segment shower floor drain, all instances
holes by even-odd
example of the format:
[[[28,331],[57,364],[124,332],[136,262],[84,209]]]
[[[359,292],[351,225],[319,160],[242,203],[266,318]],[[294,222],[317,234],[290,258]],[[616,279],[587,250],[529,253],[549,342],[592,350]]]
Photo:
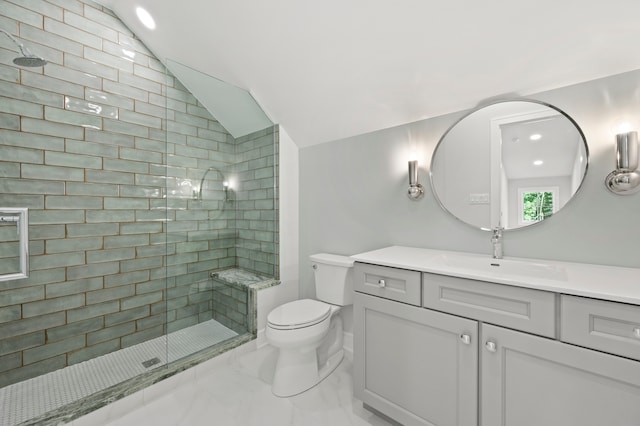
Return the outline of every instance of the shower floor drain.
[[[155,357],[153,358],[142,362],[142,365],[146,368],[148,368],[152,366],[160,363],[162,361],[157,357]]]

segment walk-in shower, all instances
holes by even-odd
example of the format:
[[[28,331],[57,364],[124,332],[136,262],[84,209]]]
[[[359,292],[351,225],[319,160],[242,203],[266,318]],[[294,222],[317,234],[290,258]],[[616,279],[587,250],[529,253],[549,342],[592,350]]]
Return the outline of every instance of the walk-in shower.
[[[23,44],[19,42],[8,32],[6,30],[0,29],[0,32],[4,33],[8,38],[12,40],[14,44],[18,47],[22,55],[18,57],[14,58],[12,62],[16,65],[26,67],[41,67],[47,64],[46,60],[30,52]]]
[[[235,134],[198,99],[198,92],[165,68],[166,61],[159,61],[114,14],[91,1],[79,0],[64,6],[46,0],[0,11],[3,26],[12,25],[0,46],[0,210],[13,220],[12,211],[23,211],[28,220],[28,273],[0,283],[0,426],[61,423],[133,392],[224,351],[255,338],[255,300],[258,289],[275,284],[278,277],[278,127],[274,124]],[[0,225],[0,259],[14,259],[19,242],[14,221]],[[30,52],[18,39],[46,57],[50,63]],[[16,46],[23,56],[14,59]],[[197,76],[209,88],[205,75]]]

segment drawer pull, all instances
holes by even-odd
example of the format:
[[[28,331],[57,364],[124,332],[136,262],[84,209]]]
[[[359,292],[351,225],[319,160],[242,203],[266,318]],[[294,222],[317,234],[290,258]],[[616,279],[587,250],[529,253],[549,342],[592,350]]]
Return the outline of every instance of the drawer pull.
[[[490,352],[496,352],[497,350],[497,346],[495,342],[488,340],[485,344],[486,349]]]
[[[461,336],[460,334],[460,339],[464,344],[469,345],[471,342],[471,336],[467,334],[462,334]]]
[[[634,336],[635,337],[640,339],[640,327],[636,327],[633,332]]]
[[[384,279],[380,279],[378,282],[378,286],[381,288],[385,288],[386,287],[386,283]]]

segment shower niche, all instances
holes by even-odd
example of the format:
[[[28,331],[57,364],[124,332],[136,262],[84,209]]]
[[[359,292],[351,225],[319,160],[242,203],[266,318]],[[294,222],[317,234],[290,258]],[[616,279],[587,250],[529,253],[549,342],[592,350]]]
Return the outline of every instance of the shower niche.
[[[0,272],[0,281],[24,279],[29,277],[29,249],[28,226],[28,208],[6,208],[0,207]]]

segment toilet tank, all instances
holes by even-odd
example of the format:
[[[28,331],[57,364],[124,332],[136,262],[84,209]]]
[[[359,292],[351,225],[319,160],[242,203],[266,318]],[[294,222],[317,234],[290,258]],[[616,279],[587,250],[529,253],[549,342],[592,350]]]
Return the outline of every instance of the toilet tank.
[[[310,260],[314,270],[316,297],[317,299],[334,305],[344,306],[353,304],[353,267],[354,261],[346,256],[325,253],[315,254],[310,256]]]

